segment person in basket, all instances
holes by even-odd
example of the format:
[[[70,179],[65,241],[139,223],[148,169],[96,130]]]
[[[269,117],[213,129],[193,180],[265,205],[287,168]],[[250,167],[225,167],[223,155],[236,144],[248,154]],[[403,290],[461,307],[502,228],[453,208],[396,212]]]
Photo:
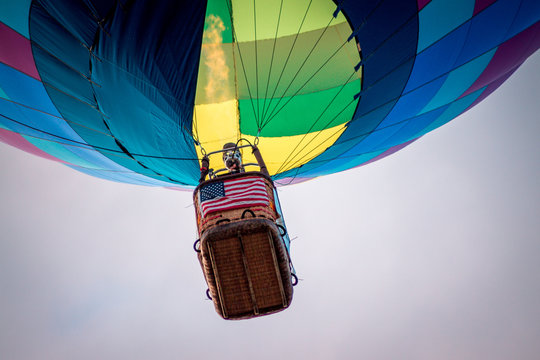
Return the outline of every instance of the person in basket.
[[[230,171],[228,172],[232,174],[244,172],[245,170],[242,163],[242,156],[239,150],[234,143],[227,143],[223,146],[223,150],[228,150],[223,153],[223,160],[225,167]]]

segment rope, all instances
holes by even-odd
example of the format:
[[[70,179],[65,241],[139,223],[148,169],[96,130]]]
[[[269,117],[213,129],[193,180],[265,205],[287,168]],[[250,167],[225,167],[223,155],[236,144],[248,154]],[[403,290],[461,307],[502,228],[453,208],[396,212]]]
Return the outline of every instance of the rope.
[[[295,147],[289,154],[285,160],[282,164],[278,169],[276,173],[278,173],[284,168],[285,168],[290,157],[296,150],[315,126],[330,107],[331,105],[342,91],[344,88],[355,74],[355,72],[353,72],[341,87],[321,113],[316,120],[306,132],[298,143]],[[321,132],[318,132],[312,140],[308,142],[305,147],[300,150],[299,153],[303,151]],[[334,117],[322,128],[326,128],[331,122],[335,120],[336,117]],[[292,161],[296,156],[295,156],[290,160]]]
[[[274,98],[276,92],[282,77],[289,60],[297,40],[302,28],[308,13],[313,0],[310,0],[310,3],[309,3],[301,23],[298,31],[295,36],[294,40],[288,55],[275,87],[271,97],[269,98]],[[267,111],[263,112],[263,118],[267,117],[266,116],[266,112]],[[270,101],[269,108],[271,103]]]
[[[452,69],[443,73],[429,81],[409,90],[408,92],[404,92],[386,102],[375,107],[371,110],[363,115],[366,115],[374,112],[383,107],[384,107],[403,96],[409,94],[426,85],[436,81],[445,76],[456,69]],[[378,131],[384,130],[390,127],[399,125],[415,118],[414,116],[394,123],[390,125],[382,127],[377,127],[372,130],[356,135],[347,139],[344,143],[356,140],[356,139],[368,136]],[[367,88],[363,90],[360,94],[367,91],[376,84],[382,81],[395,70],[410,60],[417,56],[417,53],[415,55],[407,58],[401,63],[396,66],[382,77],[373,83]],[[353,158],[357,155],[339,156],[339,155],[328,159],[317,161],[310,161],[313,163],[324,163],[343,158]],[[499,44],[466,62],[459,67],[464,66],[491,51],[500,45]],[[296,173],[286,185],[290,184],[297,177],[300,167],[296,169]],[[444,104],[428,112],[429,113],[437,110],[448,105],[449,104]],[[303,159],[312,152],[315,150],[312,150],[305,155],[298,161],[293,164],[293,166]],[[323,143],[341,130],[341,129],[330,135],[323,142]],[[429,48],[425,48],[422,52],[427,50]]]
[[[15,101],[11,99],[1,98],[0,100],[5,101],[7,101],[30,110],[38,112],[65,122],[73,124],[94,132],[98,133],[105,136],[112,137],[113,137],[111,134],[95,129],[74,121],[67,119],[61,117],[36,108],[34,108],[28,105],[18,102]]]
[[[303,146],[291,160],[291,161],[310,145],[322,132],[318,132],[307,144]],[[292,164],[292,168],[294,168],[298,163],[303,161],[306,157],[318,148],[319,147],[315,147],[315,148],[311,150],[305,154],[299,159]],[[352,104],[356,101],[353,98],[344,108],[329,121],[329,123],[333,121],[344,111]],[[321,142],[321,144],[323,144],[329,139],[337,134],[345,128],[346,128],[346,123],[345,125],[334,132]]]
[[[274,39],[272,53],[269,70],[268,75],[265,92],[263,106],[263,112],[266,107],[266,103],[267,99],[269,85],[271,73],[273,65],[274,58],[278,32],[280,24],[281,17],[283,4],[283,0],[281,0],[277,24]],[[260,134],[261,129],[259,129],[258,134]]]
[[[257,112],[256,121],[257,127],[261,127],[259,125],[260,118],[259,109],[259,90],[258,69],[258,55],[257,34],[256,9],[256,0],[253,0],[253,6],[254,28],[254,39],[255,59],[255,63],[256,85],[256,92]]]
[[[241,50],[239,44],[234,25],[234,21],[232,11],[232,5],[228,3],[230,1],[226,1],[227,6],[231,20],[231,26],[233,34],[234,40],[233,38],[233,43],[236,42],[243,72],[247,87],[253,112],[256,120],[257,122],[257,115],[254,104],[253,103],[253,99],[246,72],[243,59]]]
[[[386,0],[380,0],[365,17],[360,25],[354,31],[355,34],[360,30],[366,25],[367,21],[373,14],[381,5]],[[292,98],[289,99],[289,100],[283,107],[279,109],[277,113],[268,118],[264,124],[265,127],[272,119],[278,113],[282,110],[284,106],[288,104],[288,103]],[[332,19],[336,17],[339,9],[340,12],[342,4],[346,1],[338,3],[338,9],[334,12]],[[329,61],[348,41],[348,40],[342,44],[342,46],[327,60]],[[317,72],[307,81],[309,82],[320,70],[326,63],[325,62]],[[298,92],[307,84],[307,82],[292,96],[295,97]],[[283,98],[279,98],[278,105],[281,100]],[[272,99],[275,94],[275,91],[272,95]],[[326,30],[330,24],[330,22],[325,29]],[[273,111],[277,108],[277,104],[273,110]],[[266,112],[263,117],[266,118]],[[321,39],[319,38],[318,42]],[[312,50],[313,51],[314,47]]]
[[[41,133],[47,135],[51,136],[58,139],[70,142],[71,143],[66,143],[45,138],[40,138],[32,135],[26,134],[21,134],[27,136],[28,136],[42,140],[48,141],[64,145],[69,146],[77,147],[95,151],[100,150],[115,153],[125,154],[125,152],[121,150],[112,149],[95,145],[93,145],[63,137],[34,127],[11,118],[0,113],[0,116],[8,120],[30,129]],[[144,154],[130,153],[132,156],[136,156],[146,158],[188,161],[199,160],[194,158],[186,158],[163,156],[148,155]]]
[[[317,40],[304,60],[300,67],[295,74],[287,87],[283,92],[284,93],[280,96],[278,101],[270,113],[269,118],[272,118],[273,113],[283,99],[287,92],[294,82],[294,81],[299,74],[309,58],[326,32],[330,25],[334,19],[334,17],[331,17],[331,19],[326,26]],[[269,122],[264,122],[262,127],[266,126]]]
[[[195,145],[199,147],[202,155],[203,155],[203,158],[206,157],[207,153],[200,140],[198,131],[198,127],[197,114],[194,106],[194,132],[193,134],[190,130],[186,133],[190,134],[193,139]],[[197,160],[201,160],[203,159],[199,159]]]
[[[268,125],[269,122],[274,119],[281,110],[292,101],[293,98],[297,96],[304,87],[316,76],[318,72],[322,70],[322,69],[343,47],[348,42],[344,42],[327,60],[323,63],[307,81],[288,99],[278,111],[270,115],[272,115],[272,116],[268,118],[264,125],[264,126]]]

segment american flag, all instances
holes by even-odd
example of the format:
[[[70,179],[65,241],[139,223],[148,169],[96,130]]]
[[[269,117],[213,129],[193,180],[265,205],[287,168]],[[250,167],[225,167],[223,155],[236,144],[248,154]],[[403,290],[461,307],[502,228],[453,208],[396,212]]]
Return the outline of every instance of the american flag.
[[[254,206],[269,205],[269,198],[264,180],[259,177],[254,177],[249,177],[213,182],[202,187],[199,192],[199,206],[203,217],[212,212]]]

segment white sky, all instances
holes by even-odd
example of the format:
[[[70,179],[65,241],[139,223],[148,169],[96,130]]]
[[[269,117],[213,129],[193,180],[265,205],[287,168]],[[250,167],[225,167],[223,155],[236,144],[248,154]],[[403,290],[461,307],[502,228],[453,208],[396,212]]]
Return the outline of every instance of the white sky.
[[[540,352],[540,116],[540,57],[537,52],[515,75],[479,106],[392,156],[362,168],[282,189],[281,198],[290,234],[298,237],[292,244],[292,258],[301,280],[289,310],[265,318],[233,322],[220,319],[203,293],[207,289],[192,246],[195,230],[191,194],[108,182],[80,174],[64,166],[32,156],[0,143],[1,182],[0,193],[0,359],[295,359],[519,359],[537,359]]]

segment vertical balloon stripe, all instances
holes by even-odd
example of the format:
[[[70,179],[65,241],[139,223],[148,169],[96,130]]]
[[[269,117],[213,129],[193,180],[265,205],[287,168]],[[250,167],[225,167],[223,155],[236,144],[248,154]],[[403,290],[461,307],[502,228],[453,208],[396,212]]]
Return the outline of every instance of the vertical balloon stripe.
[[[417,0],[418,4],[418,10],[420,10],[424,8],[431,0]]]
[[[518,33],[523,31],[527,28],[538,23],[539,22],[540,6],[540,1],[536,0],[522,0],[517,14],[514,18],[508,34],[507,35],[507,39],[514,36]]]
[[[318,162],[309,163],[298,171],[298,176],[309,177],[314,177],[328,175],[333,173],[347,170],[351,168],[356,167],[382,154],[385,151],[376,151],[371,153],[365,153],[352,155],[348,157],[344,154],[334,161],[330,163],[316,163]]]
[[[502,75],[494,81],[485,87],[483,91],[482,92],[482,88],[476,91],[481,91],[481,95],[476,98],[468,108],[468,109],[474,106],[483,100],[488,96],[506,81],[517,69],[517,67],[516,67],[506,73],[506,74]],[[474,92],[470,94],[474,94],[476,92]],[[471,95],[466,95],[469,96]]]
[[[150,186],[171,187],[171,182],[163,181],[149,177],[144,176],[140,174],[132,172],[118,172],[102,169],[103,170],[97,169],[85,168],[80,166],[68,165],[73,169],[85,174],[106,180],[137,185]]]
[[[447,107],[443,114],[416,135],[418,137],[423,135],[429,132],[434,130],[450,121],[462,113],[469,108],[472,103],[479,97],[484,89],[481,89],[465,97],[460,98]]]
[[[471,22],[467,22],[447,34],[444,38],[433,44],[420,53],[416,55],[413,69],[405,89],[406,93],[452,70],[459,55],[459,50],[463,45],[467,38]]]
[[[476,0],[474,9],[473,16],[474,16],[485,9],[486,8],[498,0]]]
[[[305,171],[305,169],[301,169],[289,172],[289,174],[297,173],[297,176],[293,177],[286,177],[276,181],[276,184],[280,186],[295,184],[310,180],[313,177],[321,176],[328,173],[336,172],[336,164],[341,164],[340,167],[344,170],[351,168],[355,168],[363,166],[382,159],[393,154],[414,142],[416,140],[412,140],[393,147],[377,155],[371,154],[361,159],[352,160],[352,158],[348,158],[343,155],[343,160],[335,160],[339,163],[334,162],[328,163],[319,162],[319,167],[315,167],[310,171]],[[357,165],[350,166],[353,161],[357,161]]]
[[[43,151],[32,144],[22,136],[20,134],[4,129],[0,129],[0,141],[24,151],[33,155],[41,157],[50,160],[60,162],[67,164],[67,163],[55,157],[48,153]]]
[[[390,148],[384,152],[368,161],[357,166],[358,167],[367,165],[391,155],[411,144],[417,140],[419,138],[417,138],[398,145],[394,146]]]
[[[461,52],[454,66],[459,66],[499,46],[516,34],[511,34],[510,30],[521,4],[514,0],[499,0],[471,19],[470,23],[470,27],[466,40],[461,47]],[[520,31],[525,30],[523,27]]]
[[[314,179],[311,177],[304,177],[297,176],[293,177],[288,177],[276,179],[274,180],[274,184],[277,186],[284,186],[297,184],[305,182]]]
[[[447,78],[443,76],[420,87],[412,91],[403,94],[387,117],[380,123],[378,127],[386,127],[390,125],[404,121],[405,119],[409,119],[417,115],[422,109],[439,90]]]
[[[237,44],[233,42],[233,30],[230,11],[230,2],[221,0],[209,0],[206,11],[198,73],[194,113],[193,118],[193,136],[208,153],[222,148],[224,144],[230,142],[235,143],[239,137],[239,130],[237,88],[237,77],[242,75],[236,73],[235,66],[240,67],[240,64],[236,64],[235,51]],[[221,167],[222,162],[221,153],[210,157],[211,164],[217,168]],[[202,158],[201,148],[197,145],[196,149],[198,158]]]
[[[0,98],[9,99],[9,98],[6,93],[5,93],[1,87],[0,88]]]
[[[326,26],[331,18],[336,6],[331,0],[284,0],[281,14],[280,27],[277,34],[278,38],[297,34],[300,30],[301,33],[322,29]],[[281,0],[260,0],[256,2],[257,28],[257,40],[273,39],[276,34],[276,26],[279,16],[279,12]],[[247,42],[255,40],[254,21],[254,0],[232,0],[234,19],[238,42]],[[343,16],[339,16],[332,25],[335,25],[347,21]],[[303,24],[300,28],[303,19]]]
[[[40,79],[39,75],[34,62],[30,41],[25,37],[15,31],[3,23],[0,23],[0,62],[1,62],[30,76],[38,80]]]
[[[449,73],[445,81],[442,85],[437,93],[426,106],[422,109],[421,113],[427,112],[451,102],[460,97],[466,89],[470,87],[472,84],[484,70],[489,63],[495,53],[496,50],[493,50],[465,64]]]
[[[424,8],[419,13],[419,27],[418,52],[423,50],[468,20],[473,15],[475,0],[455,0],[451,1],[445,0],[433,0]]]
[[[404,126],[393,136],[389,138],[383,143],[380,146],[387,149],[408,141],[413,140],[418,137],[418,133],[424,129],[428,126],[439,117],[447,110],[450,105],[444,105],[429,112],[416,116],[408,121],[404,122]]]
[[[522,63],[540,47],[540,22],[536,24],[502,44],[498,49],[488,65],[482,73],[471,86],[463,95],[467,95],[485,86],[494,81],[502,75],[514,69]]]
[[[125,7],[117,2],[112,5],[86,6],[84,2],[36,0],[32,5],[31,20],[32,39],[35,40],[36,65],[47,86],[48,93],[61,114],[75,124],[73,128],[107,158],[95,157],[96,152],[79,154],[93,165],[114,168],[113,161],[136,172],[174,183],[185,184],[198,178],[198,167],[191,134],[193,104],[204,15],[205,2],[137,1]],[[95,12],[111,15],[98,24]]]
[[[55,107],[47,95],[43,83],[29,76],[10,67],[0,63],[0,79],[2,79],[2,91],[6,94],[8,99],[12,100],[15,104],[46,113],[46,114],[58,117],[60,116]]]
[[[92,163],[83,159],[83,158],[70,149],[76,150],[78,148],[48,140],[44,140],[34,137],[24,136],[28,141],[35,146],[43,151],[48,153],[66,163],[85,167],[90,168],[101,168]],[[92,150],[86,150],[89,151],[94,151]]]
[[[2,0],[0,3],[0,22],[5,24],[23,36],[29,39],[28,14],[32,0],[22,0],[10,1]]]

